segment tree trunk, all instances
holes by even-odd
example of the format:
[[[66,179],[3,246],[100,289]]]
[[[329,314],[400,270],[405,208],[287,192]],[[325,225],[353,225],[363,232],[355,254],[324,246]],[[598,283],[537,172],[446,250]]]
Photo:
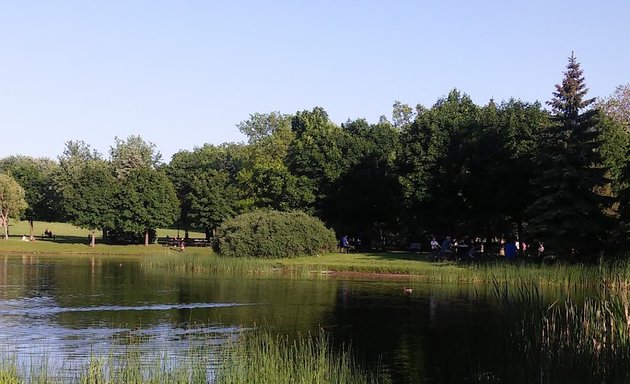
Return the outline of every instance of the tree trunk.
[[[149,245],[149,230],[147,229],[145,229],[144,234],[144,245],[147,246]]]
[[[5,218],[0,216],[0,222],[2,225],[4,232],[4,238],[5,240],[8,239],[8,223],[6,219],[5,221]]]
[[[91,237],[91,247],[95,247],[95,230],[92,230]]]
[[[33,234],[34,230],[33,219],[29,219],[30,233],[29,238],[32,242],[34,240],[34,236]]]

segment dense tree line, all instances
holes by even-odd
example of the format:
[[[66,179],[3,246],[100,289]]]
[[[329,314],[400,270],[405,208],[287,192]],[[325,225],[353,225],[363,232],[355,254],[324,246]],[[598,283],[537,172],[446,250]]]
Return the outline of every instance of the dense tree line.
[[[579,64],[572,54],[561,83],[557,85],[547,106],[515,100],[475,105],[469,96],[455,89],[429,108],[395,103],[391,121],[384,117],[374,125],[360,118],[337,126],[320,107],[287,115],[282,113],[254,114],[237,126],[248,138],[247,143],[209,144],[176,153],[166,165],[154,145],[135,135],[125,140],[116,139],[107,159],[82,142],[68,142],[58,161],[17,156],[0,159],[0,172],[10,175],[23,189],[28,208],[16,210],[16,214],[27,220],[65,220],[92,231],[100,230],[111,239],[133,241],[141,236],[147,244],[155,228],[174,225],[181,229],[203,231],[209,238],[222,222],[241,213],[263,208],[285,211],[299,210],[317,216],[338,233],[359,237],[374,247],[425,241],[430,234],[478,237],[488,239],[513,235],[526,242],[544,242],[551,253],[568,257],[596,256],[600,251],[624,249],[630,224],[630,192],[629,115],[630,85],[621,86],[609,98],[597,100],[587,97],[587,87]]]

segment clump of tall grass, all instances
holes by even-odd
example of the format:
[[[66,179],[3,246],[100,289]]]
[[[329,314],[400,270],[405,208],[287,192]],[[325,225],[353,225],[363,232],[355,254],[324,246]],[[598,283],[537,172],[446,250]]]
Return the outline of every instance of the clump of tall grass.
[[[0,359],[0,383],[7,384],[16,384],[24,382],[22,381],[20,376],[18,367],[16,361],[15,357],[9,357]]]
[[[225,257],[210,252],[187,252],[181,253],[166,252],[162,254],[157,253],[142,259],[143,266],[163,268],[172,270],[243,274],[257,274],[278,273],[303,276],[317,272],[327,271],[384,274],[407,274],[411,280],[421,282],[450,283],[491,283],[496,280],[503,282],[512,282],[523,281],[531,284],[562,287],[564,289],[614,287],[622,289],[630,289],[630,262],[602,262],[594,265],[560,263],[549,265],[522,263],[514,264],[498,261],[473,264],[435,263],[399,255],[385,254],[326,254],[319,256],[301,257],[290,259],[278,259],[274,260],[242,257],[237,258]]]
[[[370,374],[357,366],[352,359],[348,350],[337,353],[333,350],[329,339],[322,333],[315,337],[308,335],[302,335],[291,341],[287,336],[279,335],[273,335],[267,332],[258,332],[238,340],[226,349],[221,363],[215,377],[215,384],[239,384],[254,383],[295,384],[316,384],[331,383],[360,384],[387,382],[385,378]]]
[[[333,350],[330,340],[322,333],[318,336],[302,335],[290,340],[288,336],[276,335],[263,331],[256,331],[238,336],[234,341],[227,341],[218,352],[215,344],[202,344],[179,353],[175,358],[167,351],[142,351],[139,344],[133,344],[123,351],[114,353],[96,354],[89,356],[87,362],[65,363],[59,366],[50,366],[45,355],[41,360],[21,364],[15,355],[0,354],[0,384],[65,384],[69,383],[88,384],[114,383],[155,384],[236,384],[243,383],[306,384],[331,383],[364,384],[388,382],[368,373],[355,364],[348,349],[337,352]]]
[[[53,367],[49,366],[47,356],[43,356],[40,362],[33,361],[22,364],[18,364],[16,356],[0,356],[0,384],[61,384],[76,383],[80,384],[123,383],[150,384],[205,384],[209,382],[208,355],[204,353],[190,353],[187,359],[172,360],[166,352],[156,354],[152,353],[144,354],[133,348],[119,354],[111,353],[105,356],[90,355],[88,362],[76,365],[68,364]]]
[[[158,384],[164,383],[183,384],[189,383],[194,384],[204,384],[209,382],[209,376],[207,367],[208,363],[203,355],[193,355],[191,359],[173,362],[166,352],[149,358],[135,351],[129,351],[119,356],[111,355],[104,357],[92,356],[87,364],[79,369],[79,373],[75,374],[74,377],[64,383],[68,382],[84,384],[117,383]]]
[[[23,384],[27,383],[32,384],[36,384],[61,383],[61,381],[54,381],[53,377],[49,377],[48,362],[45,358],[41,359],[31,358],[31,361],[27,364],[20,364],[16,356],[3,351],[0,355],[0,383],[5,384]]]
[[[185,253],[172,254],[168,253],[148,256],[142,260],[143,265],[147,267],[156,267],[182,271],[205,272],[238,273],[261,273],[267,271],[271,271],[274,264],[270,261],[256,259],[242,258],[235,258],[223,257],[215,254]]]
[[[583,302],[578,303],[568,298],[561,302],[545,304],[536,286],[522,281],[514,286],[494,282],[495,293],[512,328],[510,342],[515,346],[507,360],[527,363],[514,365],[511,370],[510,382],[532,382],[549,383],[564,382],[583,383],[587,382],[612,383],[630,382],[630,297],[627,291],[619,289],[612,290],[608,289],[601,290],[597,296],[586,298]]]

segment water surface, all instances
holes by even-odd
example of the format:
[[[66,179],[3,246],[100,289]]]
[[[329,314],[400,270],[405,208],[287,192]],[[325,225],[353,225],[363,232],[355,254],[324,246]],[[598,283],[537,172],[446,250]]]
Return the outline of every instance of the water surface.
[[[350,346],[358,362],[371,369],[378,367],[389,375],[394,383],[454,383],[471,381],[480,375],[499,375],[510,366],[503,357],[509,345],[507,337],[508,330],[493,297],[492,288],[486,285],[413,283],[403,280],[379,280],[372,278],[338,278],[317,276],[313,278],[288,278],[280,276],[239,276],[203,273],[187,274],[142,267],[137,258],[55,258],[43,256],[1,256],[0,263],[0,351],[16,355],[25,362],[44,355],[65,367],[77,366],[92,354],[107,353],[123,349],[129,340],[148,353],[167,350],[172,357],[198,343],[218,347],[233,334],[262,326],[289,335],[325,330],[339,346]],[[403,294],[403,286],[411,286],[414,292],[409,295]]]

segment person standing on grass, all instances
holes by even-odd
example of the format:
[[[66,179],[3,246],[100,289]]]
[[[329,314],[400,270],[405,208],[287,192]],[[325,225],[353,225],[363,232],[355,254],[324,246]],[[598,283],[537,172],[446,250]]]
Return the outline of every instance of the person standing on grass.
[[[451,247],[453,246],[450,235],[449,237],[448,235],[442,243],[441,248],[441,254],[443,259],[449,258],[452,253]]]
[[[510,262],[515,261],[516,257],[517,249],[517,247],[514,241],[510,240],[505,243],[504,248],[504,249],[506,260]]]
[[[430,243],[430,246],[432,254],[432,258],[435,260],[437,259],[440,251],[440,246],[435,237],[436,236],[432,236],[432,239]]]
[[[349,250],[349,244],[348,237],[349,236],[345,235],[341,238],[341,249],[342,253],[344,251],[348,252]]]

